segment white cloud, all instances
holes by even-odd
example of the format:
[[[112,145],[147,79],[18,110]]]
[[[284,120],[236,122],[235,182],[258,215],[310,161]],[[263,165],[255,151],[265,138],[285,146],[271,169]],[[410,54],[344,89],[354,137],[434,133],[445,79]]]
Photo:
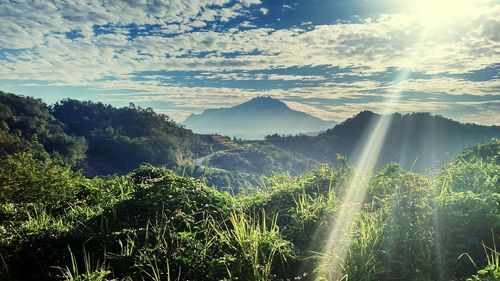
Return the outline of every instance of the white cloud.
[[[142,98],[152,98],[168,100],[178,104],[192,104],[194,108],[218,107],[222,104],[235,104],[256,95],[268,94],[275,97],[324,97],[333,99],[341,97],[357,98],[377,91],[381,94],[396,89],[400,90],[402,85],[369,80],[370,75],[393,69],[405,69],[430,74],[442,73],[461,74],[476,71],[500,62],[498,58],[500,51],[500,4],[489,9],[479,6],[471,10],[466,19],[458,19],[454,22],[443,22],[442,26],[431,29],[421,23],[421,19],[405,14],[383,16],[354,23],[339,23],[314,26],[308,23],[300,28],[275,29],[254,26],[254,15],[249,14],[251,9],[264,15],[270,11],[266,7],[251,7],[262,3],[257,0],[216,0],[156,1],[161,5],[152,5],[150,1],[116,1],[105,3],[74,0],[67,2],[0,2],[0,48],[9,49],[0,61],[0,78],[10,80],[49,80],[52,84],[113,89],[132,89],[143,94]],[[323,75],[271,74],[259,74],[258,71],[302,66],[327,66],[351,69],[360,80],[348,83],[318,83],[316,87],[281,90],[258,91],[219,87],[182,87],[162,84],[157,81],[135,81],[132,74],[144,71],[206,71],[206,79],[287,81],[291,80],[322,81]],[[428,79],[411,79],[404,84],[404,90],[428,93],[469,94],[475,95],[498,94],[499,80],[479,81],[443,77]],[[307,109],[325,117],[341,120],[365,105],[353,103],[342,108],[334,107],[327,110],[309,104]],[[238,17],[242,18],[241,24],[225,31],[211,27]],[[95,25],[107,25],[112,32],[105,34],[94,34]],[[148,32],[147,36],[133,36],[128,24],[136,24],[140,32]],[[64,33],[79,29],[83,38],[67,39]],[[429,104],[429,110],[438,110],[444,103]],[[114,81],[100,81],[107,76],[116,77]],[[375,108],[382,105],[372,103],[365,106]],[[243,73],[251,70],[258,72],[253,74]],[[418,110],[422,104],[413,102]],[[402,104],[411,109],[410,102]],[[155,28],[145,28],[146,24]]]
[[[386,16],[379,19],[358,23],[348,23],[316,26],[312,31],[296,28],[276,30],[265,28],[257,28],[229,33],[207,31],[186,33],[192,27],[202,27],[207,21],[215,19],[226,21],[244,12],[243,7],[251,2],[225,7],[217,10],[200,8],[205,6],[198,4],[183,11],[184,6],[170,4],[163,9],[157,8],[151,13],[176,16],[187,24],[163,24],[156,30],[157,36],[138,37],[132,40],[127,38],[129,30],[121,26],[116,27],[114,34],[90,35],[88,27],[83,33],[87,37],[76,40],[66,40],[63,36],[52,33],[79,29],[81,22],[94,23],[160,22],[168,19],[154,18],[142,11],[143,16],[136,19],[117,18],[112,11],[123,14],[130,9],[136,11],[135,7],[120,2],[103,14],[79,11],[87,9],[85,5],[73,7],[70,11],[78,10],[81,16],[76,17],[58,13],[49,5],[42,9],[47,17],[34,12],[34,20],[24,17],[14,18],[17,14],[2,17],[1,28],[5,35],[0,36],[0,46],[7,48],[30,48],[35,53],[47,53],[47,48],[54,48],[49,41],[56,37],[60,46],[51,51],[51,62],[56,63],[63,59],[82,60],[82,68],[88,63],[87,56],[82,51],[89,50],[111,64],[101,65],[111,75],[121,75],[133,65],[138,53],[146,54],[137,70],[218,70],[222,68],[230,70],[254,70],[281,67],[327,65],[346,68],[355,66],[358,75],[384,71],[390,68],[405,68],[428,73],[462,73],[477,70],[498,62],[495,55],[500,51],[498,36],[494,31],[498,25],[500,8],[490,11],[480,10],[475,18],[452,29],[448,29],[446,34],[441,34],[441,30],[426,33],[424,42],[419,42],[419,35],[425,30],[409,16]],[[238,57],[227,58],[221,56],[197,58],[184,56],[201,52],[230,53],[243,53]],[[39,69],[47,58],[43,56],[33,62],[31,68]],[[26,77],[22,68],[17,67],[28,64],[11,65],[21,77]],[[244,21],[242,27],[254,27],[249,21]],[[179,34],[173,37],[163,37],[161,33]],[[205,21],[198,20],[195,16],[205,17]],[[39,27],[36,22],[48,23]],[[256,51],[260,54],[244,55]],[[208,10],[213,14],[207,17]],[[78,70],[73,75],[78,76]]]

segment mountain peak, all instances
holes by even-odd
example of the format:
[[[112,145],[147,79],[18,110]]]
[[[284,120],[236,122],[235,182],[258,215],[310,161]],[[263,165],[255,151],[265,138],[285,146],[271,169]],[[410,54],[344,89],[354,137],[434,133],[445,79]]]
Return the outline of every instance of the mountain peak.
[[[266,135],[279,134],[293,134],[317,132],[333,127],[334,122],[326,121],[303,112],[297,111],[290,108],[282,101],[266,96],[259,96],[240,104],[229,108],[207,109],[203,113],[196,115],[191,115],[184,121],[184,125],[195,132],[204,134],[211,133],[215,133],[247,139],[263,139]]]
[[[283,102],[277,99],[275,99],[269,96],[257,96],[248,101],[236,106],[236,108],[249,108],[258,107],[258,110],[280,110],[289,109],[289,107]]]

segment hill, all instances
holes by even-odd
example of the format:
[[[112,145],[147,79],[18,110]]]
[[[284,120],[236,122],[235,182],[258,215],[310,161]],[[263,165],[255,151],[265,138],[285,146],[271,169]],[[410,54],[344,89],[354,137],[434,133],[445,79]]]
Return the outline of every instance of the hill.
[[[290,134],[308,133],[322,131],[332,127],[336,123],[329,121],[325,121],[321,119],[296,110],[290,109],[284,102],[268,97],[257,97],[242,104],[229,108],[207,109],[203,113],[190,115],[183,123],[187,128],[191,129],[195,132],[204,134],[215,133],[245,139],[262,139],[267,135],[278,133],[287,135]]]
[[[174,168],[177,164],[179,158],[188,157],[198,157],[210,153],[210,145],[202,140],[199,136],[173,122],[168,116],[161,114],[156,114],[152,109],[137,107],[131,104],[129,107],[117,108],[100,103],[67,99],[61,101],[51,106],[46,105],[41,100],[0,92],[0,156],[31,149],[38,149],[40,153],[47,152],[51,154],[57,154],[62,160],[82,168],[87,175],[125,174],[134,169],[143,163],[149,163],[153,165],[163,165]]]
[[[49,106],[37,99],[4,93],[0,91],[0,158],[13,153],[21,151],[40,150],[57,155],[60,161],[70,164],[74,164],[84,159],[87,148],[87,142],[85,138],[72,135],[65,132],[66,127],[64,123],[58,120],[51,113]]]
[[[474,124],[465,124],[449,119],[427,113],[417,113],[405,114],[393,113],[391,117],[391,122],[379,158],[379,164],[383,165],[392,162],[397,163],[408,169],[422,171],[436,167],[451,160],[466,146],[481,142],[488,142],[491,138],[500,138],[500,126],[485,126]],[[322,159],[334,163],[338,154],[346,156],[350,160],[355,163],[359,156],[357,151],[368,135],[372,133],[372,125],[382,116],[369,111],[363,111],[355,116],[316,136],[284,136],[274,135],[266,137],[267,141],[285,150],[301,154],[305,157],[318,160]]]
[[[184,175],[202,179],[211,186],[237,193],[243,188],[256,186],[262,175],[269,176],[275,173],[287,172],[292,175],[298,175],[324,164],[337,165],[337,153],[346,156],[350,162],[356,162],[358,144],[362,142],[366,133],[371,132],[370,125],[381,116],[372,112],[364,111],[316,136],[302,135],[290,136],[270,135],[264,140],[244,141],[215,134],[200,135],[178,125],[165,115],[155,113],[152,109],[133,106],[118,108],[100,103],[67,99],[50,106],[40,100],[0,92],[0,157],[21,151],[38,151],[39,157],[46,157],[46,153],[54,155],[61,161],[83,171],[88,176],[117,174],[122,176],[144,163],[156,166],[166,166]],[[379,167],[393,161],[415,171],[423,171],[435,168],[456,156],[464,146],[500,137],[499,127],[460,123],[446,118],[425,113],[393,114],[390,128],[379,159]],[[291,110],[280,101],[261,97],[242,105],[243,108],[253,108],[262,103],[268,112],[277,107],[285,111]]]
[[[497,262],[499,254],[495,245],[500,231],[499,218],[499,141],[469,148],[452,162],[442,167],[441,172],[433,178],[405,171],[396,165],[388,165],[375,173],[366,189],[355,187],[355,192],[366,192],[366,198],[352,224],[353,235],[344,251],[346,258],[341,260],[338,253],[330,254],[325,246],[332,242],[335,223],[353,167],[347,166],[332,168],[326,166],[298,177],[275,175],[264,180],[261,187],[251,194],[236,196],[220,192],[194,179],[176,175],[173,171],[161,167],[143,166],[124,176],[87,178],[65,166],[61,166],[51,159],[39,159],[29,152],[20,152],[9,155],[0,162],[0,280],[248,280],[252,281],[291,280],[341,280],[330,276],[347,276],[353,280],[467,280],[489,281],[498,280],[500,269]],[[332,262],[340,263],[339,271],[333,271]],[[462,254],[466,253],[473,263]]]

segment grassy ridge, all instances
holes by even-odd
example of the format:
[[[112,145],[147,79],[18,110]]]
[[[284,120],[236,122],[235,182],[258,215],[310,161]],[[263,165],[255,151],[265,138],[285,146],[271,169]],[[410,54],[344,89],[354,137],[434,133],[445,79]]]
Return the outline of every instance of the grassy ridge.
[[[49,155],[29,150],[5,156],[0,163],[0,280],[308,280],[327,280],[320,276],[322,259],[329,255],[335,258],[336,253],[323,253],[348,180],[354,169],[340,159],[339,167],[334,169],[326,166],[297,178],[281,174],[263,178],[261,188],[250,194],[235,196],[220,192],[192,178],[182,177],[167,169],[143,166],[122,177],[87,178]],[[500,232],[500,205],[499,162],[500,140],[467,149],[451,163],[443,167],[439,175],[432,179],[422,175],[405,171],[396,165],[387,165],[371,178],[367,196],[357,220],[345,261],[342,265],[342,274],[346,280],[463,280],[469,277],[478,280],[499,280],[498,253],[494,246]]]

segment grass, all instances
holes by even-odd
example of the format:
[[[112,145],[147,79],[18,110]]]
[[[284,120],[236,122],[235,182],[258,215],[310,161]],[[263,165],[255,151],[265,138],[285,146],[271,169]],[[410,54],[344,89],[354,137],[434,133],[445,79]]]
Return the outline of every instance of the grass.
[[[240,211],[234,211],[229,214],[228,223],[217,224],[213,225],[219,238],[231,248],[250,270],[249,271],[248,280],[260,281],[271,280],[271,271],[276,258],[286,262],[287,257],[291,255],[291,243],[282,239],[279,228],[277,224],[277,215],[272,216],[272,220],[268,223],[264,210],[258,218],[248,216]],[[231,270],[229,267],[228,270],[231,276]]]
[[[492,230],[492,246],[487,246],[483,241],[482,244],[484,252],[484,256],[486,257],[486,266],[480,269],[474,260],[468,253],[463,253],[457,258],[460,259],[464,257],[467,257],[468,259],[477,271],[477,274],[472,276],[473,277],[466,279],[469,281],[477,280],[488,281],[500,280],[500,252],[497,250],[495,236]]]
[[[282,173],[262,178],[263,187],[251,193],[235,196],[217,191],[194,179],[178,176],[166,169],[144,166],[122,178],[84,179],[76,175],[71,186],[81,186],[71,202],[65,202],[55,193],[51,194],[50,202],[58,202],[57,207],[47,206],[48,202],[14,201],[0,201],[0,280],[140,280],[314,280],[324,256],[334,259],[339,253],[323,252],[339,203],[342,199],[345,181],[353,169],[345,163],[338,168],[324,167],[298,177]],[[370,180],[367,198],[357,216],[339,276],[343,280],[462,280],[497,280],[499,276],[499,254],[493,236],[493,244],[480,243],[491,239],[489,235],[500,233],[498,221],[500,196],[498,186],[499,165],[491,154],[498,154],[498,144],[494,142],[480,153],[466,153],[447,165],[433,178],[405,171],[395,165],[382,168]],[[71,249],[84,249],[82,255],[74,255]],[[72,181],[72,175],[65,173],[65,181]],[[55,267],[60,270],[56,273],[50,270]],[[102,257],[100,262],[93,257]]]
[[[86,251],[84,247],[83,252],[83,260],[84,272],[80,274],[79,268],[79,264],[75,256],[68,246],[68,250],[70,254],[71,265],[70,267],[60,268],[62,274],[62,278],[67,281],[103,281],[107,280],[110,281],[115,279],[110,279],[106,278],[111,272],[106,268],[105,264],[98,261],[94,264],[92,264],[91,257]]]

